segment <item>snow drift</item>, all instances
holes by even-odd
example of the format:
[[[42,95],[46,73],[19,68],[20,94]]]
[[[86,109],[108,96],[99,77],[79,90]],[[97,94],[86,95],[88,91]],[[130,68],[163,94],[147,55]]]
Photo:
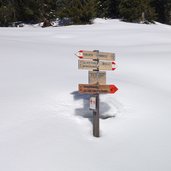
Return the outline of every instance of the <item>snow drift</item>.
[[[162,171],[171,171],[171,165],[171,94],[171,27],[164,25],[158,23],[154,25],[146,25],[125,23],[117,20],[106,20],[96,19],[94,25],[60,27],[52,28],[34,28],[30,27],[22,28],[0,28],[0,170],[5,171],[68,171],[72,170],[77,171],[111,171],[115,170],[120,171]],[[77,65],[77,58],[74,54],[80,49],[91,50],[97,50],[116,53],[116,60],[118,67],[114,72],[107,72],[107,83],[116,85],[119,89],[114,95],[100,95],[100,110],[101,116],[109,115],[112,118],[100,120],[101,137],[99,139],[92,137],[92,114],[88,107],[89,96],[78,94],[78,83],[88,83],[87,71],[78,70]]]

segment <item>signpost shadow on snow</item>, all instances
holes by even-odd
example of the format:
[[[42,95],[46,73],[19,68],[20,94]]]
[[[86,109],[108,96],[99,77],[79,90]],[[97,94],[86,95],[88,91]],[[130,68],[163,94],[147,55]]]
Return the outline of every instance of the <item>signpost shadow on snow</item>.
[[[79,107],[81,108],[76,108],[75,110],[75,114],[76,116],[80,116],[84,118],[87,118],[91,121],[89,122],[93,122],[93,111],[89,109],[89,103],[90,97],[93,95],[85,94],[81,94],[77,91],[75,91],[71,93],[73,96],[74,100],[83,100],[83,106]],[[115,116],[108,115],[105,115],[103,114],[110,110],[110,106],[106,103],[102,102],[100,102],[100,107],[101,105],[100,112],[101,113],[100,116],[101,119],[105,119],[110,118]]]

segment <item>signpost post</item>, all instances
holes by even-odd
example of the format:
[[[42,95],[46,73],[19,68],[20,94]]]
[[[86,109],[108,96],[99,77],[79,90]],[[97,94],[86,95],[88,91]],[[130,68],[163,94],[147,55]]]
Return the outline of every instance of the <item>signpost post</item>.
[[[98,137],[100,136],[100,129],[99,122],[100,124],[99,119],[99,104],[100,102],[99,97],[99,93],[97,93],[96,96],[96,110],[93,110],[93,136]]]
[[[113,94],[119,89],[114,85],[106,85],[106,72],[102,72],[99,70],[111,70],[111,71],[116,69],[116,65],[114,61],[115,59],[115,55],[114,53],[102,52],[97,51],[99,50],[92,51],[88,51],[80,50],[76,55],[81,59],[79,60],[78,61],[78,68],[81,69],[89,70],[89,84],[79,84],[78,88],[80,93],[85,94],[91,94],[94,96],[90,98],[90,109],[93,110],[93,134],[96,138],[100,136],[99,123],[99,111],[100,101],[99,94],[104,94],[109,93]]]
[[[93,59],[97,61],[97,65],[96,68],[97,66],[96,72],[97,70],[96,76],[97,74],[97,83],[96,83],[98,87],[98,90],[96,96],[96,110],[93,110],[93,136],[98,137],[100,136],[100,129],[99,122],[100,124],[99,119],[99,105],[100,101],[99,96],[99,70],[100,66],[99,59],[99,50],[94,50],[94,51],[96,54],[96,59]]]

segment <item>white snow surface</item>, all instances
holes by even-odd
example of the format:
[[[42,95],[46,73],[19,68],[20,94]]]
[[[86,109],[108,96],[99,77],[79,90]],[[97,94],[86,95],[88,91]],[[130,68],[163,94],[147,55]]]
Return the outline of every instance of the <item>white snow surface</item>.
[[[171,27],[159,23],[151,25],[134,24],[121,22],[118,20],[108,20],[96,19],[93,25],[85,25],[49,28],[32,27],[18,28],[0,28],[0,170],[4,171],[171,171]],[[74,54],[79,50],[99,50],[103,52],[114,52],[116,55],[116,60],[118,68],[114,71],[107,71],[107,83],[116,85],[119,89],[115,94],[100,95],[100,111],[101,115],[113,116],[108,119],[100,119],[100,128],[101,138],[96,138],[92,136],[92,111],[89,111],[89,96],[78,94],[78,83],[88,83],[88,72],[83,70],[78,70],[78,59]]]

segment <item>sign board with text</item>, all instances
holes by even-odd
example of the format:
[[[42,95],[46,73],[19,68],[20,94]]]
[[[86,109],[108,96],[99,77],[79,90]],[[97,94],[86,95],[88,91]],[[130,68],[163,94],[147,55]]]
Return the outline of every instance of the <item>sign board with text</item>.
[[[93,84],[95,85],[89,84],[79,84],[79,93],[86,94],[95,94],[100,93],[105,94],[109,93],[113,94],[119,89],[114,85],[101,85]]]
[[[96,52],[92,51],[80,50],[77,54],[77,55],[79,58],[88,59],[97,59],[101,60],[114,61],[115,59],[115,55],[114,53],[104,52]]]
[[[90,100],[90,110],[96,110],[96,97],[91,97]]]
[[[98,61],[100,62],[89,60],[78,60],[78,68],[80,69],[89,70],[93,70],[91,71],[99,69],[100,70],[114,70],[116,69],[116,65],[114,61],[111,62],[107,61]]]
[[[98,71],[100,72],[94,71],[89,71],[88,74],[88,83],[91,84],[96,84],[98,81],[98,83],[104,85],[102,84],[106,84],[106,72]]]

